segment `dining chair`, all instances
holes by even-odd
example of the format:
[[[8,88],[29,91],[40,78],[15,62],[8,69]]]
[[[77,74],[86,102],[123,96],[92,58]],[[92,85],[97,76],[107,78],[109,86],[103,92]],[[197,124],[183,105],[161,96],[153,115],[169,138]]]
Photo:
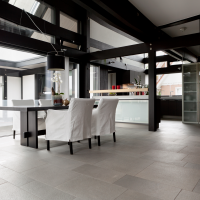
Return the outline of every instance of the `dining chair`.
[[[114,99],[114,98],[111,99],[101,98],[97,108],[95,109],[93,109],[92,116],[92,121],[91,134],[96,137],[98,138],[98,146],[101,146],[100,139],[100,135],[111,134],[113,134],[113,138],[114,142],[116,142],[115,127],[115,118],[116,108],[118,103],[118,99]]]
[[[15,139],[16,132],[20,132],[20,111],[13,111],[13,129],[12,127],[13,133],[13,139]],[[11,100],[13,106],[33,106],[35,105],[34,100]],[[45,121],[42,117],[38,117],[38,130],[45,130],[46,126],[45,128]]]
[[[50,99],[39,99],[39,105],[42,106],[52,106],[52,100]],[[38,117],[41,118],[45,119],[47,115],[47,112],[45,111],[38,111]]]
[[[48,110],[47,112],[46,125],[46,134],[47,146],[47,150],[50,150],[50,140],[64,141],[68,142],[68,143],[70,147],[70,153],[73,154],[73,148],[72,143],[78,141],[85,140],[83,139],[88,139],[89,145],[90,150],[91,148],[91,121],[92,111],[95,100],[93,99],[89,99],[73,98],[70,103],[69,108],[70,109],[62,111],[56,110]]]

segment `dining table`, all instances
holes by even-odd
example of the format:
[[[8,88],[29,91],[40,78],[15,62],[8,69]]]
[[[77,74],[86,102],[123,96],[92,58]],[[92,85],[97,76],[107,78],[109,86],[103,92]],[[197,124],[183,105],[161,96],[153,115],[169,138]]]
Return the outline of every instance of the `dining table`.
[[[30,106],[15,106],[3,105],[5,106],[0,106],[0,110],[7,111],[19,111],[20,113],[20,144],[23,146],[25,146],[37,149],[38,147],[38,136],[47,134],[46,133],[46,130],[38,130],[38,111],[45,111],[50,109],[59,110],[68,109],[68,106],[42,106],[38,105]]]

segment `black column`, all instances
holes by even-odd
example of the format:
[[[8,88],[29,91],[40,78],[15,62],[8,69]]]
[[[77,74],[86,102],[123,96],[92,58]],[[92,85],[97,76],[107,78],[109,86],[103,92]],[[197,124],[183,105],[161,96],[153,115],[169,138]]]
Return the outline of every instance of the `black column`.
[[[82,98],[90,98],[89,89],[90,91],[90,64],[86,61],[88,60],[82,60],[80,64],[79,73],[79,97]],[[89,53],[90,51],[90,21],[89,14],[86,10],[85,13],[82,19],[81,27],[82,31],[81,31],[82,33],[85,37],[85,39],[81,47],[81,50],[86,52]]]
[[[156,51],[151,50],[149,53],[149,131],[156,131],[158,127],[156,112]]]

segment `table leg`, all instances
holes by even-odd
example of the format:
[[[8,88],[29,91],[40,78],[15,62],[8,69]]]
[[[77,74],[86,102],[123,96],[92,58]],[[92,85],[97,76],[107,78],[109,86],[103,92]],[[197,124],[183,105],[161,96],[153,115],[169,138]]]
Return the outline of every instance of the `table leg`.
[[[28,113],[26,112],[22,112],[21,110],[20,115],[20,133],[21,137],[20,142],[22,146],[28,146],[28,140],[29,140],[28,138],[24,138],[24,132],[28,132]]]
[[[29,111],[28,114],[28,131],[30,132],[29,143],[29,147],[36,148],[37,150],[38,146],[38,124],[37,115],[37,111]]]

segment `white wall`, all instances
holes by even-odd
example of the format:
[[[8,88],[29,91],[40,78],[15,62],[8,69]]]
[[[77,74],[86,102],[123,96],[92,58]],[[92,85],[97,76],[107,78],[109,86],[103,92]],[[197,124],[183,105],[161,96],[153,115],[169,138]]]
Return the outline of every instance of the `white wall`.
[[[94,21],[95,20],[90,19],[90,36],[91,38],[99,41],[110,45],[115,47],[119,47],[131,45],[137,44],[138,43],[124,36],[101,25]]]
[[[17,99],[21,99],[21,77],[15,77],[7,76],[7,100]]]
[[[28,76],[23,76],[23,99],[35,99],[35,75],[26,75]]]

